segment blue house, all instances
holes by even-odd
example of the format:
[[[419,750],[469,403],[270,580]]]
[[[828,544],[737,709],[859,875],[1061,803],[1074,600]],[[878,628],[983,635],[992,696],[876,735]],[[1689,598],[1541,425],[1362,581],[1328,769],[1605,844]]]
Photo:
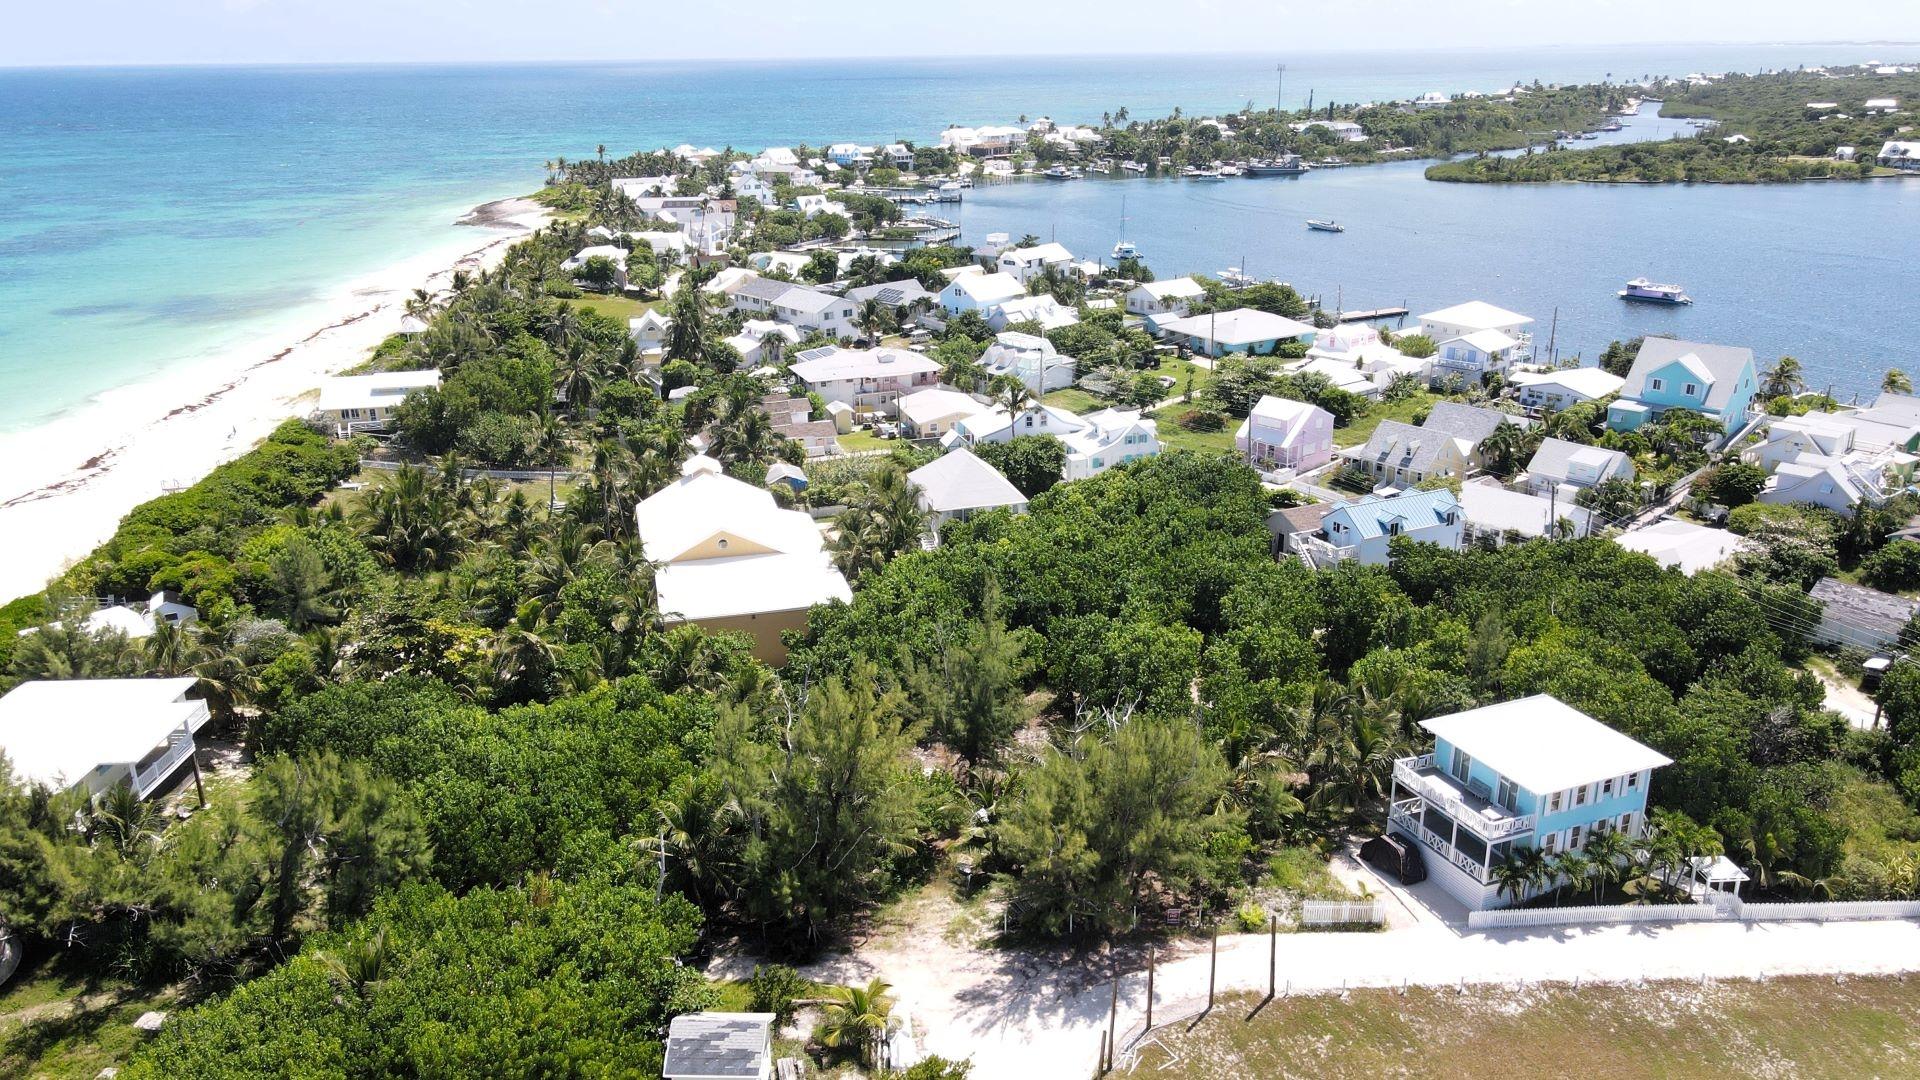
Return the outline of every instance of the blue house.
[[[1324,566],[1352,558],[1366,565],[1387,565],[1392,539],[1404,536],[1415,542],[1435,544],[1456,551],[1463,545],[1464,517],[1458,500],[1446,487],[1432,490],[1415,490],[1388,496],[1369,495],[1335,504],[1322,518],[1317,533],[1290,538],[1286,550],[1302,555],[1311,565]]]
[[[1637,838],[1645,833],[1647,792],[1653,770],[1671,763],[1667,757],[1547,695],[1538,695],[1423,721],[1419,724],[1436,738],[1433,752],[1396,761],[1389,807],[1389,829],[1425,846],[1428,877],[1472,911],[1513,903],[1512,894],[1500,895],[1491,871],[1518,848],[1537,848],[1550,855],[1582,849],[1595,834],[1616,830]]]
[[[1609,407],[1606,426],[1615,431],[1631,431],[1672,408],[1689,409],[1718,420],[1729,433],[1738,430],[1745,421],[1747,410],[1759,383],[1753,353],[1749,348],[1706,344],[1669,338],[1647,337],[1642,344],[1619,397]]]

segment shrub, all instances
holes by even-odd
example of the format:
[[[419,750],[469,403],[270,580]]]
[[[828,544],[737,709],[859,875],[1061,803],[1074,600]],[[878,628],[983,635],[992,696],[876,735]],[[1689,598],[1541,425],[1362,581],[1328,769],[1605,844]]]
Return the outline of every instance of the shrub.
[[[1870,556],[1860,566],[1861,578],[1872,587],[1889,591],[1898,591],[1920,588],[1920,543],[1898,539]]]
[[[1269,912],[1264,906],[1250,901],[1240,905],[1236,912],[1236,924],[1242,933],[1255,933],[1268,929],[1269,919]]]
[[[1223,414],[1210,410],[1193,409],[1182,412],[1177,418],[1177,424],[1188,430],[1198,432],[1217,432],[1223,430],[1227,421]]]
[[[756,967],[747,982],[751,1011],[774,1013],[776,1030],[792,1023],[796,1010],[795,1001],[811,992],[811,983],[792,967],[777,964]]]

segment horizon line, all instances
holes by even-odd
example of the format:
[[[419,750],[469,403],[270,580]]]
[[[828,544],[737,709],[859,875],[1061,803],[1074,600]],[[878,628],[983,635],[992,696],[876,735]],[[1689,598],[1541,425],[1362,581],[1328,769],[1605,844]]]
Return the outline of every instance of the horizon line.
[[[1145,57],[1241,57],[1343,55],[1401,55],[1454,52],[1493,52],[1522,49],[1569,50],[1768,47],[1920,47],[1920,40],[1840,38],[1798,41],[1721,39],[1694,41],[1528,42],[1399,48],[1370,46],[1279,50],[1212,50],[1053,52],[1003,52],[991,54],[922,54],[714,56],[710,57],[544,58],[518,59],[482,58],[403,59],[73,61],[54,63],[0,63],[0,71],[62,71],[358,67],[373,68],[419,67],[612,66],[635,64],[690,65],[946,61],[1017,59],[1135,59]]]

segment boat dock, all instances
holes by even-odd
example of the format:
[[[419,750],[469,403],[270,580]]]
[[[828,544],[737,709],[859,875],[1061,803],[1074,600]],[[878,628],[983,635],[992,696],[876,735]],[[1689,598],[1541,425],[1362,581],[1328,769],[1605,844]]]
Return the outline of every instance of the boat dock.
[[[1338,320],[1343,323],[1354,322],[1364,322],[1388,319],[1403,318],[1409,314],[1409,308],[1402,306],[1338,313]]]

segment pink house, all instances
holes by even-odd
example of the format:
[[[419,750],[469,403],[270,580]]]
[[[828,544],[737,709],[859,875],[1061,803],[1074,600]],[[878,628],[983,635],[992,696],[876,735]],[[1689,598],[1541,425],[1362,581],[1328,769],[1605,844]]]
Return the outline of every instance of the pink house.
[[[1331,461],[1333,416],[1324,409],[1299,401],[1269,395],[1261,398],[1236,432],[1235,443],[1237,449],[1250,464],[1264,472],[1288,468],[1300,471],[1312,469]]]

